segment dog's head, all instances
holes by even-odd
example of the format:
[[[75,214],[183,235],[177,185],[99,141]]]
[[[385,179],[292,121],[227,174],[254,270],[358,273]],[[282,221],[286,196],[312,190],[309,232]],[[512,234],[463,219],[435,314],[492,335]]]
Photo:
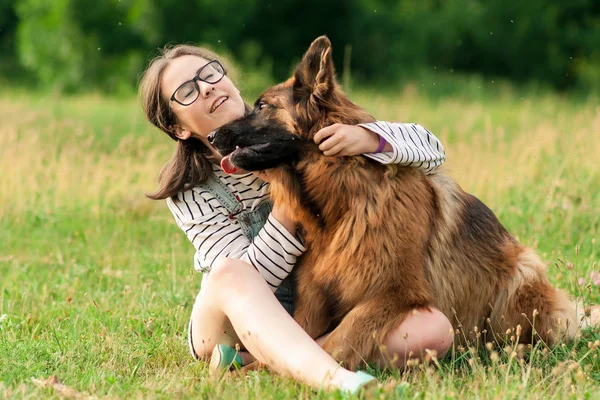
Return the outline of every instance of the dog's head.
[[[312,140],[314,135],[320,128],[335,123],[355,124],[374,120],[371,116],[350,101],[340,88],[336,80],[334,66],[331,55],[331,43],[327,37],[321,36],[313,42],[296,68],[293,76],[286,81],[265,91],[256,102],[252,111],[245,116],[222,127],[208,137],[212,144],[224,157],[222,163],[223,168],[227,173],[239,168],[249,171],[263,170],[297,162],[304,151],[317,148]]]

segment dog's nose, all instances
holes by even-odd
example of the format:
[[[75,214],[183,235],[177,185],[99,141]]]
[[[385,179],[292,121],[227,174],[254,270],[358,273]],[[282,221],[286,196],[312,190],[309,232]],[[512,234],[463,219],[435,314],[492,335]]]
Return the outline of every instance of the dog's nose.
[[[207,137],[208,142],[211,144],[212,144],[215,138],[216,131],[212,131],[214,132],[209,133]]]

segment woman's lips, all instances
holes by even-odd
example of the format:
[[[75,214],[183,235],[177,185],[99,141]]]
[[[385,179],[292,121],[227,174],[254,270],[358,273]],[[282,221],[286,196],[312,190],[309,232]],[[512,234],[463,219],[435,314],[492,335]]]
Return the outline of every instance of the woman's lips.
[[[228,96],[221,96],[217,98],[213,103],[210,110],[210,113],[212,113],[217,110],[220,106],[226,102],[229,98]]]

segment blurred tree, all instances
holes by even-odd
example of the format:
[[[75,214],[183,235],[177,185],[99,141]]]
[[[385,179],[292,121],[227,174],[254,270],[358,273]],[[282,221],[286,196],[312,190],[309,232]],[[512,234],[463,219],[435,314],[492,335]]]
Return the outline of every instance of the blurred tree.
[[[455,68],[509,77],[515,80],[522,81],[537,77],[558,87],[564,88],[574,83],[574,67],[580,57],[588,58],[600,43],[600,9],[598,1],[590,0],[573,0],[568,2],[541,0],[530,0],[526,2],[490,0],[479,5],[476,19],[481,23],[469,29],[466,44],[470,50],[469,58],[454,57]]]
[[[17,25],[17,20],[14,8],[15,2],[14,0],[0,0],[0,78],[13,72],[17,67],[17,63],[14,56],[16,53],[15,44],[15,33]]]
[[[352,18],[355,0],[291,0],[285,1],[257,0],[255,16],[248,20],[246,29],[243,33],[243,39],[252,39],[261,44],[266,54],[274,59],[274,74],[277,81],[288,77],[293,67],[311,42],[318,36],[326,34],[335,46],[333,57],[340,73],[343,63],[343,50],[345,44],[351,43],[351,39],[348,35],[348,29],[352,28],[349,22]]]
[[[129,1],[126,5],[119,0],[105,0],[94,4],[94,12],[89,12],[90,3],[85,0],[21,0],[17,6],[17,12],[20,18],[18,29],[19,57],[23,65],[35,72],[41,84],[54,86],[64,90],[87,90],[99,87],[114,91],[121,85],[130,86],[130,82],[134,81],[145,58],[146,37],[152,38],[151,32],[147,32],[139,20],[150,16],[145,12],[148,2],[144,0]]]
[[[596,0],[577,0],[566,2],[551,0],[508,1],[504,0],[423,0],[419,2],[379,0],[364,0],[357,3],[360,17],[355,20],[356,27],[352,40],[356,54],[370,54],[355,60],[355,68],[368,79],[378,75],[386,79],[426,65],[439,68],[481,73],[493,76],[503,76],[519,82],[536,79],[550,83],[559,88],[564,88],[578,83],[587,87],[582,71],[596,71],[600,73],[598,50],[600,39],[600,3]]]
[[[334,45],[334,59],[341,74],[346,44],[352,47],[352,77],[367,83],[386,83],[413,76],[420,70],[434,68],[440,71],[454,70],[508,78],[518,82],[540,80],[561,89],[575,86],[600,88],[600,0],[530,0],[526,2],[519,0],[280,0],[105,0],[101,2],[86,0],[0,0],[0,74],[4,75],[20,66],[27,68],[42,85],[68,90],[99,88],[105,90],[130,90],[153,51],[168,43],[191,42],[209,46],[236,59],[249,70],[271,75],[278,80],[287,76],[310,42],[320,34],[328,34]]]

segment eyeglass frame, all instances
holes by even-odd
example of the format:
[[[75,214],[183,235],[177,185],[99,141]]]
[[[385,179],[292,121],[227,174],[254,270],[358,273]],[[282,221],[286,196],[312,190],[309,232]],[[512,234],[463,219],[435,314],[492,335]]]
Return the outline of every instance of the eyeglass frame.
[[[200,95],[200,88],[197,81],[200,81],[211,84],[215,84],[222,80],[227,73],[226,69],[223,66],[218,60],[211,60],[199,69],[196,74],[193,78],[184,82],[180,85],[175,90],[170,98],[171,101],[174,101],[183,106],[189,106],[197,100]],[[179,89],[191,82],[192,82],[197,90],[197,97],[189,103],[185,104],[176,99],[175,95]],[[205,68],[215,62],[220,67],[223,72],[220,78],[214,82],[210,82],[200,78],[200,75]]]

